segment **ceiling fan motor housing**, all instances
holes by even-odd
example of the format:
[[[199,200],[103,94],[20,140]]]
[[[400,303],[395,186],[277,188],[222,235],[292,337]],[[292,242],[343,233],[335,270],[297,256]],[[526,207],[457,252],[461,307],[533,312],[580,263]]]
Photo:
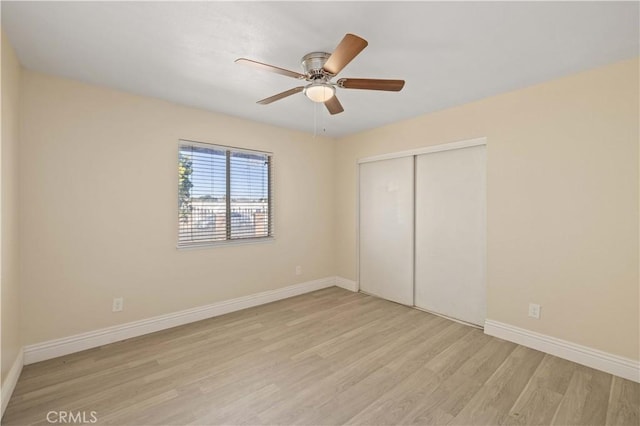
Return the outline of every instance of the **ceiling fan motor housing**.
[[[313,52],[305,55],[301,60],[301,64],[304,71],[309,77],[312,80],[321,79],[327,77],[327,72],[323,70],[323,66],[331,55],[331,54],[324,52]]]

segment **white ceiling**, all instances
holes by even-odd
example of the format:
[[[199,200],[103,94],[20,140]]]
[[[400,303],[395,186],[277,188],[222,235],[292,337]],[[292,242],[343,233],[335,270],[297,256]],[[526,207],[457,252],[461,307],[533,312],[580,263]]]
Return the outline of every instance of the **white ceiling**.
[[[2,25],[26,68],[308,132],[314,132],[314,113],[319,127],[330,136],[342,136],[628,58],[639,55],[639,2],[586,2],[470,2],[154,2],[2,2]],[[234,64],[235,58],[246,57],[300,72],[299,59],[310,51],[332,51],[347,31],[368,39],[369,45],[338,77],[399,78],[407,80],[403,92],[395,93],[341,89],[338,96],[346,112],[330,117],[322,105],[313,104],[301,93],[267,106],[257,105],[255,101],[299,85],[294,79]]]

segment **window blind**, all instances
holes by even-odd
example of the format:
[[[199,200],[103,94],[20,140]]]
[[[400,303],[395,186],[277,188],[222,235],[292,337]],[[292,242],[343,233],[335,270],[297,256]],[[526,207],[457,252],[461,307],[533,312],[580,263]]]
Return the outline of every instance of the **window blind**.
[[[180,141],[179,148],[179,180],[178,197],[179,219],[178,246],[204,245],[234,240],[263,238],[272,236],[271,180],[272,156],[268,153],[214,145],[208,145],[194,142]]]

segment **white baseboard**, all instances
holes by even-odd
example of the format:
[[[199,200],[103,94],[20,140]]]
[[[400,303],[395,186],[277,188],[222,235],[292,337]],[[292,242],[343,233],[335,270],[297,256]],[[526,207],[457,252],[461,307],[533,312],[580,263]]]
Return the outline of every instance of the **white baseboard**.
[[[71,336],[26,346],[24,350],[24,364],[27,365],[115,342],[182,325],[291,297],[336,285],[336,277],[328,277],[282,288],[263,292],[168,314]]]
[[[1,409],[0,418],[4,413],[6,408],[15,388],[22,370],[24,363],[24,353],[21,348],[11,368],[8,373],[4,383],[2,385],[0,395],[0,401]]]
[[[336,276],[335,279],[335,285],[342,288],[355,292],[359,291],[358,283],[355,281],[347,279],[342,277]]]
[[[553,337],[492,320],[486,320],[484,330],[486,334],[519,344],[593,368],[636,382],[640,382],[640,361],[629,359]]]

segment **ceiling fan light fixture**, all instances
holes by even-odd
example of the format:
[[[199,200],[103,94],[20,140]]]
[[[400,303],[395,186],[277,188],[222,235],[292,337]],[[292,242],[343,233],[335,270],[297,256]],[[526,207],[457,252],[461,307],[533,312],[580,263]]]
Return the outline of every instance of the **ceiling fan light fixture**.
[[[304,92],[305,94],[311,101],[319,103],[323,103],[331,99],[335,94],[335,88],[330,84],[321,82],[319,83],[313,83],[305,87]]]

